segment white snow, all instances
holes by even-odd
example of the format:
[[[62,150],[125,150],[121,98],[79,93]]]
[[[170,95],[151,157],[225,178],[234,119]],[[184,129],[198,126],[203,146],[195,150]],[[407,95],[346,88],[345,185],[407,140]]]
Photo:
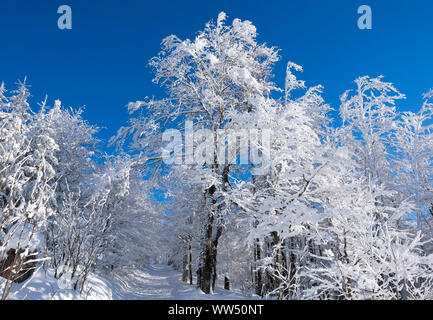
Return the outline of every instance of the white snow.
[[[215,293],[208,295],[203,293],[194,285],[190,285],[180,281],[181,275],[169,266],[165,265],[152,265],[150,266],[141,268],[133,267],[126,267],[117,269],[105,275],[100,275],[90,274],[84,291],[81,295],[78,291],[72,289],[70,284],[65,280],[58,280],[53,277],[52,270],[45,271],[40,267],[31,278],[31,279],[21,284],[15,284],[8,299],[45,300],[82,300],[86,299],[91,300],[234,300],[257,299],[257,297],[252,298],[220,288],[216,288]]]
[[[30,279],[20,284],[14,284],[8,298],[12,300],[107,300],[112,298],[112,294],[111,289],[105,279],[94,274],[90,274],[82,294],[77,290],[72,289],[72,284],[67,281],[67,276],[57,279],[53,277],[54,273],[52,269],[45,270],[40,266]],[[0,286],[3,288],[4,279],[0,278]]]
[[[112,278],[108,280],[111,284],[113,299],[144,300],[212,300],[216,299],[221,300],[239,300],[247,298],[237,293],[225,290],[221,288],[216,288],[215,293],[210,295],[203,294],[195,285],[186,284],[180,281],[181,276],[180,273],[174,270],[170,266],[164,265],[153,265],[142,269],[128,267],[116,270],[112,274]]]

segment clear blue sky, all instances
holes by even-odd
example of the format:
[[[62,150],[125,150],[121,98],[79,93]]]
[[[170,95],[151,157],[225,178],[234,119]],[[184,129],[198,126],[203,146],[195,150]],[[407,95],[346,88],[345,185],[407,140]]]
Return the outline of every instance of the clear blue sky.
[[[99,135],[104,138],[114,135],[119,127],[126,124],[128,117],[125,106],[130,101],[161,93],[160,89],[151,83],[152,75],[151,69],[147,67],[148,60],[158,53],[161,41],[166,35],[175,34],[182,38],[193,38],[209,19],[215,19],[220,11],[225,11],[231,20],[236,17],[253,21],[258,29],[259,40],[281,48],[282,62],[276,65],[276,80],[283,87],[285,63],[290,60],[302,65],[305,71],[301,77],[310,85],[322,84],[325,88],[325,98],[334,108],[338,108],[338,97],[346,89],[353,87],[353,81],[356,77],[364,75],[376,76],[382,74],[409,97],[400,104],[402,110],[413,109],[421,104],[421,94],[433,86],[433,2],[417,0],[406,1],[346,0],[222,1],[130,1],[98,1],[66,0],[59,1],[11,0],[0,0],[0,81],[5,81],[8,89],[12,89],[16,81],[28,76],[34,103],[42,100],[47,93],[50,105],[56,99],[62,99],[63,105],[75,107],[86,106],[84,117],[91,123],[108,128]],[[373,30],[359,30],[357,26],[357,8],[363,4],[371,5],[373,13]],[[72,7],[73,30],[58,30],[57,25],[57,8],[64,3]]]

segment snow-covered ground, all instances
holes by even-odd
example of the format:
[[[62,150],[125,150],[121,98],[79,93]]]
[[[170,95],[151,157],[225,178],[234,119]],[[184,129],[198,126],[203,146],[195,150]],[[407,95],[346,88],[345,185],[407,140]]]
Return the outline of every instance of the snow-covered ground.
[[[164,265],[153,265],[142,270],[134,268],[124,268],[112,273],[112,278],[108,279],[112,287],[113,299],[140,299],[151,300],[155,299],[182,300],[194,300],[198,299],[202,300],[215,299],[225,300],[236,299],[247,299],[240,295],[220,288],[216,288],[216,292],[212,295],[203,294],[195,285],[191,285],[181,282],[179,272],[173,270],[170,266]]]
[[[61,280],[54,278],[52,268],[46,271],[42,268],[39,268],[30,279],[20,284],[14,284],[8,298],[14,300],[83,300],[87,299],[92,300],[104,300],[111,299],[112,293],[110,286],[105,279],[94,274],[90,274],[85,289],[81,295],[79,291],[72,289],[72,284],[66,280],[68,277],[62,277]],[[4,280],[0,278],[1,289],[3,287]]]
[[[225,290],[220,288],[216,288],[215,293],[211,295],[204,294],[194,285],[190,285],[180,281],[180,274],[167,265],[154,265],[143,268],[128,267],[117,269],[107,275],[101,276],[91,274],[83,294],[80,295],[77,291],[70,289],[70,284],[63,280],[58,280],[53,277],[50,269],[46,272],[41,268],[27,281],[22,284],[14,285],[13,289],[8,299],[29,299],[33,300],[64,299],[68,300],[79,299],[92,299],[105,300],[109,299],[118,300],[226,300],[238,300],[251,299],[240,294]]]

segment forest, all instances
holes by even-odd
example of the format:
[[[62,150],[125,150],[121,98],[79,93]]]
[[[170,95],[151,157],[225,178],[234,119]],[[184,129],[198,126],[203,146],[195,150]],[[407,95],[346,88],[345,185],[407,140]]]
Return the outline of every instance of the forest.
[[[46,100],[31,107],[28,80],[22,79],[15,88],[0,85],[0,294],[2,299],[9,299],[20,284],[31,280],[39,269],[59,280],[65,278],[76,292],[85,294],[87,281],[93,273],[108,276],[121,267],[167,264],[179,273],[179,280],[212,295],[218,286],[248,297],[284,300],[324,299],[341,300],[396,300],[433,299],[433,89],[425,93],[417,112],[399,110],[399,103],[406,96],[382,76],[361,76],[354,80],[353,87],[341,93],[339,109],[335,110],[323,99],[323,86],[308,86],[300,79],[303,68],[294,62],[287,63],[285,83],[274,83],[274,65],[283,59],[278,48],[257,41],[257,29],[250,21],[237,19],[230,22],[222,11],[215,21],[211,21],[191,40],[171,35],[162,40],[160,51],[148,62],[154,73],[153,81],[166,91],[160,98],[146,91],[148,98],[128,103],[129,122],[108,141],[101,141],[97,136],[100,129],[86,121],[82,109],[67,108],[57,99],[51,107]]]

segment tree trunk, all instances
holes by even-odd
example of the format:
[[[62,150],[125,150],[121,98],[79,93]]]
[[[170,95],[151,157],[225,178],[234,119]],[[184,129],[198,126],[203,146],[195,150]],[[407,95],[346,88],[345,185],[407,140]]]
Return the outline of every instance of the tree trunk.
[[[207,225],[205,230],[204,247],[202,254],[202,258],[200,264],[198,272],[198,286],[205,294],[209,294],[211,289],[211,282],[213,259],[212,240],[212,236],[213,226],[212,228],[213,220],[213,212],[209,216]]]
[[[281,274],[281,250],[278,246],[280,241],[279,236],[277,232],[272,232],[272,251],[274,255],[274,262],[273,269],[280,274]],[[281,282],[277,277],[273,276],[272,279],[272,290],[274,290],[280,287]],[[280,300],[282,299],[282,290],[279,290],[277,298]]]
[[[206,208],[209,210],[207,223],[204,227],[203,249],[201,253],[201,259],[198,274],[198,286],[204,293],[208,294],[214,290],[217,277],[216,267],[217,259],[217,248],[219,239],[223,231],[223,226],[214,226],[215,216],[218,209],[216,205],[217,203],[217,187],[213,185],[206,190],[205,194]],[[222,184],[222,190],[227,191],[227,185],[229,185],[229,166],[225,166],[222,170],[221,176]],[[219,167],[215,166],[215,172],[219,172]]]
[[[292,285],[295,285],[295,281],[296,281],[295,277],[297,270],[297,258],[294,252],[295,248],[297,244],[297,239],[291,236],[288,246],[289,263],[289,273],[290,285],[288,294],[291,298],[295,293],[296,288],[292,287]]]
[[[267,264],[265,271],[264,270],[263,289],[263,296],[267,295],[269,293],[273,290],[273,275],[268,265]],[[266,236],[265,241],[265,257],[270,258],[273,256],[273,244],[272,240],[270,236]]]
[[[288,279],[289,285],[292,281],[292,280],[289,276],[288,271],[289,267],[288,266],[288,243],[287,239],[284,239],[282,245],[281,255],[282,263],[282,276],[286,279]],[[289,296],[289,287],[287,286],[282,290],[281,295],[282,297],[286,297]]]
[[[226,276],[225,275],[224,282],[224,289],[226,290],[230,290],[230,279]]]
[[[212,291],[214,291],[217,277],[216,265],[217,263],[217,254],[218,242],[223,230],[222,227],[217,227],[217,230],[212,243]]]
[[[189,279],[190,285],[193,285],[192,268],[192,244],[190,243],[189,245],[188,260]]]
[[[188,251],[185,253],[183,261],[183,272],[182,281],[187,283],[188,281],[192,286],[192,250],[190,242],[188,245]]]
[[[189,273],[188,266],[188,256],[187,252],[184,256],[183,261],[183,267],[182,282],[188,282],[188,271]]]
[[[217,259],[217,248],[219,239],[222,233],[222,227],[217,227],[215,234],[213,232],[214,229],[212,225],[214,220],[213,217],[209,217],[209,223],[206,229],[206,235],[202,257],[201,266],[200,264],[198,275],[198,286],[204,293],[208,294],[214,290],[217,277],[216,267]]]
[[[263,272],[262,270],[258,268],[258,263],[260,262],[261,258],[261,250],[260,243],[259,239],[256,239],[256,244],[254,250],[254,264],[253,268],[255,285],[255,292],[258,296],[263,297]]]

